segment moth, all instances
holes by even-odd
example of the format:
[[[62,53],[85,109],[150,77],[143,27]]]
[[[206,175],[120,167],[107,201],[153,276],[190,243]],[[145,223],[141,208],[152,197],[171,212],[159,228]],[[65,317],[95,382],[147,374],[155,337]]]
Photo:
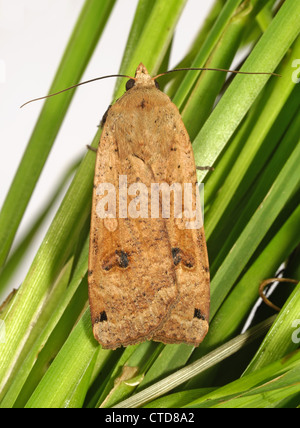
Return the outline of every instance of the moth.
[[[103,118],[103,130],[97,151],[91,221],[88,280],[89,284],[89,298],[94,337],[107,350],[151,340],[174,344],[185,343],[196,347],[201,343],[208,331],[210,296],[209,285],[210,281],[208,257],[200,207],[195,164],[191,143],[179,112],[168,96],[159,90],[156,80],[161,74],[152,79],[142,62],[138,67],[134,78],[124,75],[113,75],[100,77],[83,82],[49,95],[27,101],[22,107],[32,102],[54,96],[84,84],[111,77],[127,77],[126,93],[109,108]],[[271,72],[249,72],[210,68],[183,68],[168,71],[162,74],[188,70],[217,71],[241,74],[282,76]]]
[[[174,344],[184,343],[198,347],[208,331],[210,296],[209,285],[210,281],[208,257],[203,225],[200,221],[196,227],[189,227],[199,198],[195,163],[190,139],[177,108],[166,94],[159,90],[157,83],[149,74],[144,65],[139,64],[134,78],[128,80],[125,94],[109,108],[103,119],[103,129],[97,152],[95,171],[91,221],[88,280],[89,286],[89,298],[94,337],[107,350],[151,340]],[[189,209],[185,205],[186,194],[180,193],[180,188],[189,190]],[[162,198],[169,189],[169,206],[165,209]],[[151,205],[154,189],[159,196],[155,208]]]

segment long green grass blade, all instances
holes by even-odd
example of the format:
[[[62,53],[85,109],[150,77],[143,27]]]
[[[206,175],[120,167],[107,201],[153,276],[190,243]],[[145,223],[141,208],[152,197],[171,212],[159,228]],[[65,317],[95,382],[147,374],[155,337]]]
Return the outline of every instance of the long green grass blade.
[[[226,78],[226,73],[219,72],[203,71],[201,75],[193,89],[182,111],[182,117],[191,139],[193,141],[212,111],[213,106]],[[230,67],[242,41],[244,32],[250,22],[263,6],[260,2],[260,8],[253,9],[253,6],[247,2],[242,4],[238,10],[228,23],[221,37],[218,41],[217,45],[205,64],[206,67],[212,68],[216,68],[220,67],[226,69]]]
[[[26,405],[27,408],[56,408],[77,407],[82,405],[86,392],[88,384],[87,380],[91,377],[96,354],[100,349],[93,337],[91,328],[90,311],[87,309],[83,316],[74,329],[71,334],[68,341],[66,341],[58,356],[53,362],[43,379],[34,392]],[[83,380],[85,384],[84,390],[79,393],[78,385],[82,386]],[[81,377],[74,376],[73,373],[79,371],[81,372]],[[80,346],[80,342],[86,345],[84,348]],[[70,364],[65,364],[66,359],[69,360]]]
[[[138,44],[144,28],[151,13],[156,2],[156,0],[139,0],[136,10],[134,18],[128,38],[126,46],[119,71],[119,74],[126,74],[131,57],[136,48]],[[114,92],[117,94],[123,82],[123,79],[119,79],[116,83]]]
[[[256,260],[235,286],[214,317],[211,323],[209,332],[202,346],[195,350],[192,357],[192,361],[202,356],[229,339],[241,329],[249,313],[249,308],[251,309],[258,298],[258,289],[260,284],[265,278],[272,277],[282,262],[300,242],[300,207],[298,207]],[[192,387],[198,384],[196,377],[187,387]],[[231,308],[235,308],[234,312]]]
[[[256,394],[263,394],[263,391],[272,390],[282,386],[282,382],[290,386],[291,380],[296,373],[299,373],[300,361],[300,353],[298,351],[265,367],[222,387],[216,389],[212,392],[199,398],[193,402],[190,402],[187,407],[221,407],[225,406],[232,407],[240,407],[241,403],[238,398],[244,396],[242,406],[257,407],[269,407],[269,401],[272,400],[272,394],[265,400],[263,395],[260,396],[258,400]],[[250,397],[253,393],[255,401],[244,399],[249,395]],[[287,395],[293,394],[294,390],[290,390],[286,387]],[[273,399],[278,400],[274,394]],[[281,399],[285,396],[280,394]]]
[[[294,192],[299,189],[300,179],[297,169],[297,162],[300,162],[300,144],[298,144],[285,164],[269,192],[252,218],[240,236],[231,252],[227,256],[222,265],[212,280],[211,289],[211,316],[214,316],[221,303],[244,268],[265,235],[267,230],[271,227],[277,216]],[[277,195],[281,195],[280,199]]]
[[[257,326],[242,335],[238,336],[234,339],[192,364],[187,366],[180,370],[149,387],[130,398],[113,407],[122,408],[126,408],[139,407],[148,402],[164,394],[185,382],[201,372],[206,370],[213,365],[235,353],[243,347],[247,342],[247,344],[264,334],[270,326],[273,318]]]
[[[193,144],[195,156],[196,165],[213,165],[242,120],[270,77],[271,76],[260,76],[238,75],[234,80],[205,124],[196,138]],[[299,19],[300,9],[300,3],[295,4],[293,1],[287,0],[282,7],[263,36],[259,41],[243,66],[241,71],[256,72],[260,71],[269,72],[274,72],[282,59],[300,32],[300,23]],[[198,172],[198,180],[202,181],[207,174],[207,171]]]
[[[293,369],[299,367],[300,361],[300,352],[296,352],[271,364],[264,368],[239,379],[222,387],[215,388],[211,391],[205,393],[205,389],[188,390],[166,396],[149,403],[142,407],[147,407],[151,408],[158,407],[164,407],[164,404],[171,403],[178,403],[177,407],[209,407],[224,400],[224,397],[230,396],[230,398],[237,396],[273,379],[284,374]],[[184,395],[184,400],[187,400],[195,394],[196,398],[185,403],[180,399],[180,395]],[[176,400],[178,396],[178,402]]]
[[[33,390],[39,382],[44,373],[45,368],[56,355],[62,345],[68,336],[73,325],[82,310],[87,298],[87,281],[82,281],[87,272],[86,258],[88,253],[88,246],[89,242],[87,241],[84,246],[75,271],[67,289],[56,304],[57,306],[52,312],[50,317],[41,333],[37,336],[28,353],[23,359],[22,364],[22,371],[14,379],[4,398],[0,403],[0,407],[11,407],[15,405],[16,399],[18,408],[26,403]],[[28,386],[23,387],[26,381]],[[18,397],[22,389],[21,397]]]
[[[129,61],[125,55],[124,60],[126,60],[126,66],[120,68],[129,76],[134,76],[135,70],[141,61],[147,68],[150,74],[155,74],[158,70],[167,52],[174,33],[175,26],[184,7],[187,1],[188,0],[170,0],[166,2],[163,0],[156,0],[152,8],[151,13],[146,22],[143,29],[139,37],[134,50],[132,48],[132,54]],[[115,94],[115,98],[117,98],[125,91],[120,86]]]
[[[215,1],[210,11],[203,24],[200,28],[188,52],[185,56],[174,68],[186,68],[191,67],[199,51],[205,42],[209,34],[220,14],[227,0],[215,0]],[[163,82],[166,83],[171,82],[170,86],[167,92],[172,99],[180,85],[185,76],[183,73],[173,73],[165,76]]]
[[[123,369],[135,369],[131,375],[121,382],[116,382],[117,379],[112,376],[114,380],[114,388],[109,393],[106,398],[103,393],[98,404],[102,407],[110,407],[119,402],[129,397],[143,382],[144,377],[148,369],[157,358],[159,359],[160,353],[163,346],[162,344],[159,345],[154,342],[148,341],[138,346],[123,365]],[[123,356],[126,355],[124,351]]]
[[[77,173],[52,224],[14,301],[5,317],[6,329],[6,344],[0,344],[0,380],[1,390],[3,394],[5,384],[7,383],[13,372],[23,361],[18,360],[28,338],[31,332],[31,328],[38,320],[40,312],[47,301],[47,297],[56,278],[74,247],[77,238],[90,212],[92,187],[94,153],[88,153]]]
[[[208,59],[223,32],[231,18],[236,11],[238,7],[242,2],[242,0],[228,0],[225,4],[220,14],[206,40],[205,41],[191,67],[203,67]],[[198,72],[193,71],[189,71],[182,82],[175,95],[173,101],[178,107],[181,110],[185,102],[187,96],[192,89],[197,79]]]
[[[300,392],[300,377],[299,366],[274,380],[251,390],[235,398],[229,397],[225,398],[223,402],[211,407],[224,408],[275,408],[284,400]]]
[[[270,133],[268,135],[257,155],[249,172],[252,178],[246,173],[248,184],[248,189],[238,205],[233,210],[229,209],[231,218],[227,214],[223,224],[228,226],[222,231],[218,225],[208,242],[211,258],[214,259],[210,269],[213,276],[226,256],[235,243],[238,237],[268,192],[278,173],[282,168],[290,154],[297,144],[300,131],[300,118],[297,112],[300,105],[300,87],[296,87],[280,114]],[[265,159],[265,155],[260,152],[269,150],[268,146],[272,146],[274,141],[278,140],[277,148],[272,157],[268,159],[261,171],[260,157]],[[254,176],[254,169],[257,175],[259,172],[259,179],[253,182]],[[223,243],[221,250],[217,244],[221,239]],[[278,141],[282,137],[282,141]],[[290,119],[294,116],[294,119]]]
[[[261,112],[260,116],[247,140],[247,141],[236,162],[233,166],[224,183],[222,190],[215,199],[206,218],[206,235],[208,239],[220,220],[224,215],[226,209],[232,201],[231,210],[234,211],[252,180],[254,175],[264,164],[274,149],[276,138],[273,144],[269,140],[269,144],[261,147],[264,140],[277,119],[282,109],[295,88],[295,84],[291,78],[291,66],[294,58],[300,56],[300,37],[290,53],[289,58],[285,63],[281,70],[283,77],[274,81],[273,91]],[[248,169],[255,159],[255,166],[249,174]],[[246,176],[247,180],[243,178]]]
[[[297,334],[297,328],[299,319],[300,297],[300,282],[282,309],[277,319],[264,340],[253,359],[243,374],[246,375],[265,366],[291,352],[299,347],[299,344]],[[300,281],[300,277],[296,279]]]
[[[47,204],[32,222],[32,226],[25,234],[16,248],[13,252],[9,257],[1,273],[0,278],[0,296],[5,290],[8,285],[10,280],[17,268],[21,262],[29,247],[32,241],[38,232],[49,212],[57,200],[60,194],[65,187],[67,183],[70,179],[79,165],[77,160],[68,170],[64,175],[56,189],[54,190],[53,194],[49,196],[49,200]]]
[[[6,259],[18,227],[44,165],[75,91],[70,91],[62,97],[54,97],[46,101],[22,159],[10,189],[0,213],[0,268]],[[116,0],[86,0],[83,8],[67,47],[49,92],[52,93],[78,83],[87,65],[106,23]]]
[[[202,388],[200,389],[187,390],[180,392],[171,394],[157,399],[149,403],[144,405],[143,408],[165,408],[165,409],[182,407],[194,401],[198,398],[202,396],[207,394],[216,388]]]

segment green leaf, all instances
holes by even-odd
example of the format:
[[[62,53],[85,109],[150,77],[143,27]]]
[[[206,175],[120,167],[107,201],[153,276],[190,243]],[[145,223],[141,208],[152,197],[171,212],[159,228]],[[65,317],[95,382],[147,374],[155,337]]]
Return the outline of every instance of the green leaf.
[[[175,26],[185,5],[188,0],[170,0],[166,2],[163,0],[156,0],[151,10],[151,12],[146,22],[144,13],[142,13],[140,18],[143,24],[143,32],[139,27],[138,36],[140,37],[135,37],[136,44],[134,50],[130,44],[132,54],[129,61],[126,55],[123,60],[126,61],[126,67],[122,65],[121,70],[130,76],[134,76],[135,70],[141,61],[147,68],[150,74],[154,74],[158,71],[168,49],[173,36]],[[114,97],[117,98],[123,94],[124,90],[118,86]],[[147,5],[147,11],[149,11],[149,5]]]
[[[264,334],[271,324],[271,320],[267,320],[254,328],[230,341],[204,357],[168,376],[130,398],[113,407],[120,408],[128,408],[139,407],[148,402],[164,394],[187,381],[196,375],[206,370],[210,367],[233,354],[257,338]]]
[[[283,399],[293,394],[298,391],[299,385],[294,388],[289,388],[294,386],[293,378],[297,383],[297,378],[299,373],[300,355],[298,351],[265,367],[235,381],[201,397],[193,402],[191,402],[186,406],[198,408],[205,407],[268,407],[275,402],[275,405]],[[266,397],[263,393],[267,393]]]
[[[245,375],[261,368],[298,348],[299,346],[296,329],[299,323],[300,293],[300,282],[297,286],[280,312],[278,317],[258,350],[256,354],[244,373]]]
[[[277,119],[282,109],[295,88],[295,84],[291,78],[291,66],[294,58],[300,56],[300,37],[292,49],[288,59],[280,71],[283,75],[283,78],[274,79],[272,91],[260,113],[260,115],[251,132],[244,147],[223,184],[223,189],[217,196],[212,204],[210,212],[206,217],[206,235],[208,239],[223,216],[226,209],[232,201],[231,210],[235,210],[243,195],[245,195],[253,176],[260,170],[276,146],[276,139],[267,142],[270,144],[262,146],[264,140]],[[255,166],[249,173],[250,165],[255,162]]]
[[[84,399],[95,362],[96,354],[98,351],[104,354],[110,351],[102,351],[94,339],[92,333],[90,315],[90,311],[87,310],[72,332],[68,340],[64,345],[27,403],[25,408],[53,408],[80,407]],[[72,374],[80,372],[81,376],[75,376]]]
[[[220,14],[206,40],[193,63],[192,63],[191,67],[204,67],[204,65],[208,59],[228,23],[238,7],[242,2],[242,0],[228,0],[225,4]],[[186,98],[192,89],[197,79],[198,72],[193,71],[189,71],[182,82],[182,83],[178,89],[172,101],[177,105],[179,109],[182,109]]]
[[[242,328],[244,322],[249,314],[249,308],[252,308],[258,298],[258,289],[260,284],[265,278],[272,277],[274,273],[282,261],[285,260],[292,250],[300,241],[300,207],[298,207],[279,231],[235,286],[234,288],[215,315],[211,323],[209,332],[203,344],[194,352],[191,360],[193,361],[209,352],[228,340]],[[197,385],[197,377],[188,384],[189,388]],[[235,308],[234,312],[231,308]]]
[[[221,90],[226,78],[226,73],[222,72],[203,71],[200,76],[182,110],[182,117],[192,142],[209,116],[218,95]],[[258,12],[257,8],[254,10],[252,5],[245,1],[238,9],[227,25],[215,48],[205,64],[205,67],[214,68],[219,68],[228,69],[230,66],[238,50],[248,23],[253,19],[253,15]],[[262,3],[260,3],[260,8],[262,7]],[[197,110],[197,115],[194,114]]]
[[[254,76],[245,75],[238,75],[234,80],[203,127],[193,143],[194,148],[196,165],[213,165],[264,86],[271,76],[253,75]],[[287,51],[299,34],[300,30],[300,22],[298,18],[300,11],[300,4],[287,0],[278,13],[265,33],[254,48],[241,70],[249,72],[274,72]],[[198,181],[202,181],[208,172],[202,172],[198,174]]]
[[[244,268],[255,250],[265,235],[267,230],[271,227],[277,216],[285,204],[293,194],[295,190],[299,188],[300,178],[297,169],[297,162],[300,162],[300,144],[298,144],[283,167],[268,194],[263,201],[240,236],[231,252],[227,256],[222,265],[214,277],[211,286],[211,298],[212,302],[211,309],[211,316],[214,316],[221,303]],[[281,198],[277,197],[281,194]]]
[[[0,214],[0,268],[5,262],[16,232],[33,191],[59,130],[64,117],[75,92],[69,90],[64,96],[56,97],[46,100],[14,179]],[[48,93],[53,93],[77,83],[82,75],[97,44],[116,0],[86,0],[68,44],[50,89]]]

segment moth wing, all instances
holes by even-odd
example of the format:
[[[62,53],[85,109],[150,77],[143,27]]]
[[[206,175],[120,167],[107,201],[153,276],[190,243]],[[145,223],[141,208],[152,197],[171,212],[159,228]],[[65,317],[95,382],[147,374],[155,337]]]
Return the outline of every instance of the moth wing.
[[[181,184],[186,204],[179,204],[182,212],[182,218],[175,218],[174,209],[178,211],[178,201],[171,197],[170,219],[165,219],[171,244],[176,274],[176,279],[179,290],[179,299],[162,328],[153,335],[154,340],[166,343],[184,343],[196,346],[203,340],[208,331],[210,296],[209,286],[210,282],[208,256],[202,219],[201,208],[194,156],[189,137],[177,108],[174,104],[170,102],[171,112],[168,117],[173,117],[173,136],[167,163],[167,180],[170,185],[176,183]],[[198,214],[191,218],[191,209]],[[187,193],[183,187],[187,184]]]
[[[89,262],[89,296],[94,336],[104,348],[113,349],[141,342],[152,336],[153,332],[160,327],[168,316],[178,297],[178,290],[168,234],[164,219],[140,218],[131,218],[123,213],[125,218],[120,218],[119,213],[124,207],[129,208],[132,197],[126,202],[124,193],[119,188],[119,177],[126,177],[128,186],[136,181],[138,176],[143,176],[143,182],[149,189],[153,178],[148,166],[132,155],[119,157],[124,149],[123,135],[114,122],[114,109],[118,110],[118,101],[110,110],[103,130],[97,155],[94,184],[93,203],[91,223]],[[116,209],[116,218],[101,218],[104,202],[112,215]],[[110,190],[103,191],[107,182]],[[111,190],[111,198],[107,197]]]

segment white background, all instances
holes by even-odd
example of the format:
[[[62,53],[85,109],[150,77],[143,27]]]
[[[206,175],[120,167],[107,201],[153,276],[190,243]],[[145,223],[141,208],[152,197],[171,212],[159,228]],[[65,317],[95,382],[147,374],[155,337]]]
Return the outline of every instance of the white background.
[[[85,0],[0,0],[0,208],[3,203],[42,106],[41,102],[34,103],[20,110],[19,106],[29,99],[47,94],[49,88],[71,33]],[[85,86],[78,89],[52,150],[26,212],[17,236],[17,241],[46,202],[68,166],[85,150],[85,145],[91,142],[96,132],[96,127],[110,102],[115,81],[111,79]],[[99,44],[82,79],[85,80],[99,76],[118,72],[127,38],[138,0],[118,0]],[[214,1],[189,0],[179,23],[174,42],[170,66],[174,67],[186,53],[196,33]],[[55,209],[50,215],[28,254],[21,270],[12,281],[12,287],[17,288],[24,277],[48,227],[55,213]]]

